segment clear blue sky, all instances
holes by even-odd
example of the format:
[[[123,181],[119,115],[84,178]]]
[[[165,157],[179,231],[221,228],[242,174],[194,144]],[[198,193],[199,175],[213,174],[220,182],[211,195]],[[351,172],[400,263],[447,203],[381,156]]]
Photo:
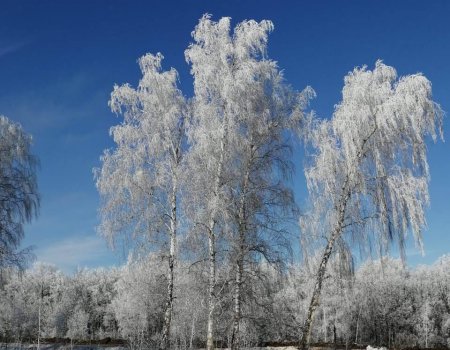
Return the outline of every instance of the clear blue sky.
[[[0,13],[0,113],[18,122],[35,137],[34,153],[41,159],[39,183],[42,200],[41,214],[38,220],[27,226],[24,245],[35,245],[38,259],[54,263],[66,271],[72,271],[78,266],[94,266],[120,264],[120,258],[109,251],[101,238],[96,235],[98,198],[91,169],[99,165],[99,156],[105,148],[113,146],[107,130],[119,121],[109,110],[107,104],[114,83],[137,83],[139,75],[136,59],[147,52],[165,54],[165,68],[172,66],[179,70],[182,88],[189,97],[192,91],[188,65],[184,62],[184,51],[191,40],[190,33],[203,13],[212,13],[215,19],[229,15],[235,24],[244,19],[271,19],[276,27],[269,40],[269,56],[278,61],[288,81],[299,90],[310,84],[319,94],[312,106],[321,116],[329,117],[340,98],[344,75],[355,66],[366,64],[372,67],[378,58],[395,67],[400,74],[423,72],[433,83],[434,96],[446,111],[450,111],[450,1],[377,0],[329,1],[196,0],[184,1],[44,1],[12,1],[2,1]],[[428,217],[429,227],[424,236],[426,257],[416,255],[413,245],[408,248],[408,260],[411,264],[430,263],[443,254],[450,253],[450,143],[430,144],[431,192],[432,202]],[[298,197],[305,196],[300,168],[296,181]]]

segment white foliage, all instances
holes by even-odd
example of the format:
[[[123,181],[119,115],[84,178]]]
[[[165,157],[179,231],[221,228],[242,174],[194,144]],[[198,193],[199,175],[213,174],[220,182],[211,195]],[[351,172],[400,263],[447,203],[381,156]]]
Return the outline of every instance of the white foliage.
[[[231,31],[229,18],[223,18],[216,22],[212,21],[209,15],[204,15],[192,34],[195,42],[186,50],[186,59],[191,65],[191,72],[194,77],[193,115],[187,131],[189,139],[190,148],[188,156],[190,169],[187,190],[190,194],[189,200],[196,205],[190,206],[197,218],[193,221],[198,222],[213,217],[224,225],[229,225],[238,210],[231,205],[236,206],[243,191],[242,185],[245,174],[250,172],[253,193],[266,194],[273,184],[278,183],[279,177],[289,162],[289,131],[300,132],[304,117],[304,110],[314,93],[310,87],[301,93],[296,93],[285,82],[276,62],[266,57],[268,35],[273,28],[272,21],[242,21]],[[277,200],[271,197],[272,205]]]
[[[377,243],[380,254],[386,251],[391,241],[396,238],[403,256],[403,243],[407,233],[412,232],[418,246],[422,246],[421,233],[426,224],[425,209],[429,202],[428,187],[429,178],[425,137],[430,134],[434,141],[437,137],[437,129],[442,134],[441,128],[443,113],[439,106],[432,99],[430,83],[421,73],[398,78],[395,69],[377,61],[373,72],[364,67],[356,68],[346,76],[342,100],[336,107],[331,120],[314,121],[309,139],[314,150],[311,161],[305,172],[311,203],[311,214],[301,219],[304,243],[322,236],[328,237],[328,233],[335,228],[340,209],[345,211],[342,227],[343,235],[339,238],[341,247],[347,247],[355,242],[367,247]]]
[[[72,339],[86,339],[88,335],[89,314],[80,308],[76,308],[71,316],[68,320],[67,325],[68,327],[67,336]]]
[[[183,125],[186,114],[185,100],[177,87],[177,72],[173,69],[166,71],[161,70],[162,54],[155,55],[147,54],[138,61],[143,75],[136,90],[127,84],[115,87],[111,95],[110,106],[113,112],[123,115],[124,119],[122,123],[111,128],[110,132],[116,144],[115,149],[106,151],[102,158],[102,168],[96,171],[97,187],[103,199],[101,211],[102,223],[99,230],[112,244],[117,236],[124,233],[126,237],[146,243],[150,240],[165,241],[170,224],[170,195],[180,173],[181,147],[184,131]]]
[[[153,256],[149,256],[149,259],[134,261],[129,260],[126,266],[123,267],[120,272],[120,277],[116,285],[117,295],[112,302],[112,307],[119,326],[119,330],[121,337],[129,340],[132,347],[140,348],[149,341],[149,334],[153,336],[158,334],[163,316],[166,287],[161,281],[166,272],[159,259]]]

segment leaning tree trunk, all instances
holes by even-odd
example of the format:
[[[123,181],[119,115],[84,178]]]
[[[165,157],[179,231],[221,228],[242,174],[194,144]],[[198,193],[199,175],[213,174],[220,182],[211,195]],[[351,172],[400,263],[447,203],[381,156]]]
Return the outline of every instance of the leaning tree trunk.
[[[302,337],[299,344],[301,349],[305,349],[309,348],[311,333],[311,328],[315,312],[319,304],[319,300],[322,288],[322,285],[327,265],[335,243],[343,231],[346,209],[351,196],[351,178],[353,174],[350,171],[346,176],[344,183],[341,190],[341,195],[336,207],[338,213],[336,225],[329,238],[321,260],[317,274],[317,277],[312,296],[305,323],[302,329]],[[378,129],[378,128],[375,122],[375,127],[367,137],[363,141],[359,151],[357,154],[355,164],[355,169],[357,169],[360,163],[365,156],[365,146]]]
[[[342,193],[341,198],[338,204],[338,220],[334,230],[329,238],[321,260],[317,274],[317,277],[307,314],[307,316],[302,331],[302,337],[300,343],[300,349],[309,349],[311,333],[311,328],[315,313],[316,310],[319,305],[319,300],[322,288],[323,281],[325,274],[327,265],[337,238],[341,235],[344,225],[345,213],[348,201],[350,198],[349,181],[348,177],[342,189]]]
[[[177,191],[177,184],[175,179],[174,181],[171,197],[171,209],[170,232],[169,264],[168,279],[167,299],[165,307],[164,322],[163,327],[162,338],[160,346],[160,350],[166,350],[170,348],[170,330],[173,307],[174,274],[175,254],[176,235],[177,225],[177,214],[176,203],[177,199],[176,195]]]

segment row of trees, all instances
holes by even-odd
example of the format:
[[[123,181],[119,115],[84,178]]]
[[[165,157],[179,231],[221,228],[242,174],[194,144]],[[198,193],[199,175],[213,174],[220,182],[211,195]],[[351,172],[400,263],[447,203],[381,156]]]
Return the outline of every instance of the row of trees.
[[[165,304],[160,349],[169,348],[174,306],[176,266],[195,261],[208,270],[206,344],[208,350],[212,350],[220,324],[217,320],[222,311],[218,298],[225,290],[232,295],[231,349],[239,349],[243,319],[244,282],[258,276],[262,261],[281,270],[289,259],[292,225],[299,217],[289,179],[294,171],[290,152],[297,138],[305,143],[308,155],[305,173],[310,198],[308,211],[301,214],[303,253],[322,251],[314,276],[315,282],[304,324],[298,327],[303,347],[308,347],[329,261],[334,255],[341,268],[352,261],[352,250],[357,244],[362,251],[376,246],[382,257],[392,241],[397,241],[402,252],[406,233],[412,232],[419,246],[425,221],[424,209],[428,202],[428,170],[425,141],[427,134],[436,139],[436,130],[441,127],[442,111],[432,99],[430,82],[420,74],[398,78],[395,70],[378,60],[373,71],[358,67],[346,76],[342,101],[336,107],[331,119],[320,119],[306,110],[314,92],[310,87],[298,93],[287,84],[275,61],[267,57],[268,34],[274,27],[270,21],[244,21],[231,30],[229,17],[215,22],[206,14],[192,32],[193,42],[184,53],[193,77],[194,96],[187,100],[177,86],[177,71],[162,71],[162,55],[147,54],[138,61],[143,75],[136,89],[127,84],[115,87],[110,100],[111,109],[124,117],[123,122],[110,130],[117,147],[103,153],[101,168],[96,171],[97,186],[102,198],[100,231],[113,246],[119,238],[133,247],[139,257],[152,252],[167,262]],[[220,283],[223,271],[233,276],[226,284]]]
[[[108,337],[126,339],[133,350],[157,347],[163,337],[166,305],[165,270],[159,257],[153,255],[138,261],[129,261],[127,265],[119,269],[81,270],[71,276],[64,275],[53,266],[38,264],[23,273],[10,269],[2,274],[3,288],[0,292],[0,335],[5,340],[19,342],[37,341],[38,335],[42,338],[65,337],[75,340],[94,340]],[[344,344],[358,343],[396,347],[435,347],[450,346],[450,257],[444,256],[433,265],[407,270],[399,260],[387,258],[362,264],[353,276],[344,273],[338,268],[331,269],[326,273],[321,302],[311,335],[313,341]],[[263,262],[254,267],[259,274],[245,277],[242,287],[242,318],[240,326],[240,341],[242,346],[261,345],[269,341],[295,341],[298,336],[298,328],[306,319],[316,271],[302,264],[292,265],[281,273]],[[171,349],[191,349],[204,345],[208,330],[208,269],[197,266],[177,264],[175,271],[175,296],[171,327]],[[223,291],[216,297],[217,325],[215,332],[216,345],[232,343],[234,303],[233,272],[230,267],[217,270]],[[311,259],[318,265],[320,256]]]

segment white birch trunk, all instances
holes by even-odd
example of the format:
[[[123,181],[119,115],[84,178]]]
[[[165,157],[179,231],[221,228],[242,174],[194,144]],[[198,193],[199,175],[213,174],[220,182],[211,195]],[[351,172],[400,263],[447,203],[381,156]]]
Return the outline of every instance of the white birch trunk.
[[[208,309],[207,332],[207,337],[206,350],[214,350],[214,315],[216,299],[215,293],[216,281],[216,257],[215,234],[214,230],[216,222],[216,210],[215,207],[211,214],[210,220],[208,224],[208,234],[209,256],[209,275],[208,298]],[[219,162],[215,179],[214,190],[214,196],[217,197],[220,189],[220,184],[222,176],[225,157],[225,151],[228,133],[227,118],[225,115],[224,120],[224,125],[222,138],[221,138]]]
[[[171,196],[171,209],[170,232],[169,264],[167,298],[164,319],[162,339],[160,347],[161,350],[166,350],[170,348],[170,330],[173,307],[174,274],[175,254],[176,239],[177,223],[177,211],[176,207],[177,197],[177,182],[175,178],[174,181]]]
[[[216,270],[216,260],[215,235],[211,229],[209,235],[209,279],[208,302],[208,309],[207,332],[207,350],[214,350],[214,320],[215,298]]]
[[[241,316],[241,289],[243,269],[243,262],[241,258],[237,262],[237,268],[235,280],[234,303],[233,326],[231,342],[231,350],[239,350],[239,327]]]
[[[38,310],[38,329],[37,346],[37,350],[40,350],[40,343],[41,325],[41,298],[40,300]]]
[[[243,266],[245,254],[245,245],[246,223],[245,211],[246,201],[246,193],[248,189],[249,175],[249,167],[247,167],[243,183],[239,212],[239,224],[238,228],[239,232],[239,239],[236,266],[236,270],[234,298],[234,305],[233,326],[231,344],[231,350],[239,350],[239,325],[241,317],[241,289],[243,273]]]
[[[194,313],[194,317],[192,319],[191,328],[191,332],[189,342],[189,349],[193,349],[193,342],[195,334],[195,327],[196,317]]]
[[[350,171],[346,176],[343,186],[342,185],[339,201],[336,206],[337,214],[337,220],[336,225],[328,239],[327,245],[322,256],[322,259],[317,273],[317,277],[306,319],[302,330],[302,337],[299,344],[301,349],[305,349],[309,348],[311,333],[311,328],[315,312],[319,304],[319,300],[322,288],[322,285],[327,265],[335,243],[341,234],[344,228],[345,215],[348,202],[351,196],[351,179],[354,174]],[[376,122],[373,130],[369,134],[362,142],[355,159],[354,169],[357,169],[361,161],[365,156],[365,146],[366,144],[378,129]]]
[[[358,344],[358,340],[359,324],[361,310],[361,306],[360,308],[359,306],[357,319],[356,323],[355,340],[355,344]]]
[[[342,195],[338,205],[338,220],[334,230],[329,238],[321,260],[317,274],[317,277],[306,319],[302,331],[302,337],[300,342],[300,346],[303,350],[309,348],[311,333],[311,328],[315,313],[316,310],[319,305],[319,300],[322,288],[322,285],[327,265],[333,249],[335,242],[342,232],[344,223],[346,206],[350,198],[349,181],[348,177],[344,185]]]
[[[43,294],[43,287],[41,284],[39,300],[38,313],[38,329],[37,346],[37,350],[40,350],[40,344],[41,326],[41,313]]]

